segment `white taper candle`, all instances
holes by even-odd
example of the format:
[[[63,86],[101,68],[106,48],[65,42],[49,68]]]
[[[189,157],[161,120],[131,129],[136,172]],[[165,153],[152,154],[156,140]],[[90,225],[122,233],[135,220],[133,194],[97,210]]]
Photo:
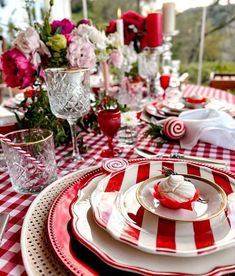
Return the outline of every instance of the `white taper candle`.
[[[117,15],[118,19],[116,21],[116,25],[117,31],[119,38],[121,46],[124,45],[124,26],[123,19],[121,19],[121,9],[119,8],[117,12]]]
[[[163,31],[164,35],[171,34],[175,31],[175,3],[171,2],[168,2],[163,4],[163,10],[162,8],[163,14]]]
[[[83,6],[83,15],[84,19],[88,19],[88,15],[87,4],[87,0],[82,0]]]

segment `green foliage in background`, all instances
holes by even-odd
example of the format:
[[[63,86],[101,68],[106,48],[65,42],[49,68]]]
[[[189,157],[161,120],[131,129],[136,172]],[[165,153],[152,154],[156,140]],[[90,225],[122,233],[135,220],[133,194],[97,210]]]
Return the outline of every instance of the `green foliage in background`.
[[[115,20],[117,17],[117,9],[120,8],[123,12],[129,10],[133,10],[137,12],[139,11],[140,0],[117,0],[113,1],[107,0],[89,0],[87,1],[88,11],[88,16],[92,21],[98,28],[103,29],[107,26],[109,21],[111,20]],[[72,9],[73,15],[72,13],[72,18],[74,22],[78,22],[79,20],[83,19],[82,2],[81,0],[72,0],[71,3]]]
[[[233,63],[229,63],[209,62],[205,62],[203,63],[202,72],[202,84],[207,86],[209,85],[210,77],[211,72],[220,73],[235,73],[235,64]],[[197,82],[198,68],[198,63],[189,63],[191,64],[182,63],[180,69],[181,73],[188,72],[189,74],[189,82],[192,83],[196,84]]]

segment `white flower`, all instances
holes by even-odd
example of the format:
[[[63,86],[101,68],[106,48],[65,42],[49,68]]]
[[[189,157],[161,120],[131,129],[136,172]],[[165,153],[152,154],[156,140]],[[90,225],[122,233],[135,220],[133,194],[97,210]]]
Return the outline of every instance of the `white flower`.
[[[106,50],[98,50],[100,51],[96,51],[96,53],[97,61],[101,62],[106,61],[108,60],[109,56]]]
[[[87,36],[90,41],[99,49],[102,50],[106,49],[108,41],[105,35],[94,27],[95,26],[90,26],[86,24],[81,24],[77,27],[79,28],[74,29],[73,33],[73,36]]]
[[[90,26],[86,24],[80,24],[77,28],[73,28],[75,29],[72,31],[72,36],[88,36]]]
[[[121,124],[124,126],[137,126],[139,121],[136,116],[136,112],[132,111],[127,111],[129,112],[121,113]]]
[[[100,50],[106,49],[107,45],[107,39],[105,35],[94,27],[92,26],[90,26],[90,30],[88,36],[91,42],[95,44],[97,48],[102,49]]]
[[[110,33],[108,36],[108,43],[114,47],[115,48],[119,48],[121,46],[120,37],[118,33],[116,32],[114,33]]]

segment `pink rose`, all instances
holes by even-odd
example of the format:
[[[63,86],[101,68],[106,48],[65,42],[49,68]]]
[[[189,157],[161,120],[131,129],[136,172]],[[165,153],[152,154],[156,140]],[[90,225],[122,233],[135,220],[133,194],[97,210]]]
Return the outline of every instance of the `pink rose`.
[[[7,51],[2,54],[2,68],[4,80],[8,86],[13,87],[19,87],[22,89],[33,84],[35,80],[36,71],[36,67],[28,60],[22,52],[15,48],[12,49]]]
[[[114,49],[116,50],[113,50],[110,56],[110,61],[113,66],[118,68],[122,68],[121,67],[123,63],[123,56],[120,50],[118,49]]]
[[[76,26],[68,19],[64,19],[62,20],[54,20],[51,25],[52,31],[55,32],[60,26],[61,28],[61,32],[59,33],[64,35],[66,34],[70,34],[74,28]]]
[[[28,27],[25,31],[21,31],[18,35],[14,42],[14,46],[22,52],[26,57],[31,59],[33,64],[37,65],[41,63],[40,55],[45,55],[50,56],[50,53],[48,49],[45,45],[40,39],[39,35],[35,29],[31,27]]]
[[[84,68],[88,68],[90,69],[95,66],[96,62],[95,48],[94,45],[87,39],[88,38],[75,36],[72,41],[69,45],[67,52],[67,58],[69,62],[72,67]]]
[[[21,31],[18,35],[14,42],[14,46],[27,56],[31,54],[32,53],[36,52],[37,49],[40,48],[40,39],[39,35],[35,29],[31,27],[29,27],[25,30],[27,31]]]

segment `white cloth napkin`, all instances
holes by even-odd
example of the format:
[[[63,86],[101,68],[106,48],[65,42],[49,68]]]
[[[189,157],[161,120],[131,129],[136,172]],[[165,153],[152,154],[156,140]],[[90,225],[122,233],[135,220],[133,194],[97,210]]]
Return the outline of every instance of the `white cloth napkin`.
[[[191,148],[197,144],[198,140],[216,145],[231,150],[235,150],[235,120],[227,113],[213,109],[207,108],[202,109],[194,109],[196,110],[182,112],[179,117],[185,123],[186,129],[186,133],[182,139],[181,137],[180,143],[181,147],[187,149]]]
[[[2,106],[0,106],[0,127],[3,126],[9,125],[13,125],[17,122],[16,118],[15,113],[12,112],[8,110]],[[24,115],[21,112],[17,111],[17,115],[21,118],[23,118]]]

